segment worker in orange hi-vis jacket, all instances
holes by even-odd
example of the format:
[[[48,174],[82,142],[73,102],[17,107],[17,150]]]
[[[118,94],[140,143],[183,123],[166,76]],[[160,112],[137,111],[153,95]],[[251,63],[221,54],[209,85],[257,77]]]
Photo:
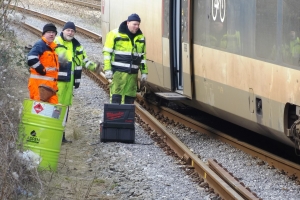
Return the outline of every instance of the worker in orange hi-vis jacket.
[[[36,42],[28,54],[28,58],[27,62],[30,67],[30,74],[28,86],[29,91],[30,95],[30,99],[47,102],[54,104],[58,104],[58,98],[56,94],[58,89],[57,85],[57,81],[59,68],[58,55],[54,52],[57,45],[53,42],[57,34],[57,30],[54,24],[50,23],[44,26],[43,29],[42,38]]]

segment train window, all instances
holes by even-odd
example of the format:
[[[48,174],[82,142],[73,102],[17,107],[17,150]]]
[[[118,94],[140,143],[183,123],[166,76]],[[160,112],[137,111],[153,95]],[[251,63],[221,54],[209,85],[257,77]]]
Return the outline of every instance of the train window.
[[[240,0],[195,0],[194,5],[194,18],[198,20],[194,20],[194,41],[195,43],[221,50],[240,54],[241,50],[240,22]]]
[[[229,52],[239,54],[241,51],[241,33],[240,31],[241,27],[239,22],[241,21],[240,11],[241,1],[239,0],[228,0],[225,2],[224,0],[224,4],[226,7],[226,12],[221,16],[224,18],[223,22],[223,26],[227,27],[227,31],[225,33],[221,33],[223,34],[219,44],[221,49]]]
[[[256,55],[259,57],[267,59],[275,59],[276,57],[276,41],[277,19],[277,1],[271,0],[257,0],[256,3],[256,35],[255,33],[256,39],[255,47]]]
[[[193,23],[194,21],[193,27],[194,33],[193,31],[194,42],[195,44],[202,45],[206,46],[206,24],[208,23],[209,15],[207,14],[206,3],[208,1],[204,0],[195,0],[194,3],[194,8],[193,12],[194,16]]]
[[[227,5],[226,5],[228,1],[222,0],[212,0],[210,5],[209,7],[211,11],[210,14],[209,29],[209,33],[210,34],[206,35],[206,40],[207,40],[210,47],[216,48],[220,48],[224,50],[226,49],[228,39],[225,35],[227,34]]]
[[[283,35],[281,49],[279,49],[280,54],[283,62],[294,66],[300,66],[299,62],[300,48],[300,38],[299,40],[300,34],[300,11],[299,9],[300,5],[300,1],[298,0],[284,0],[283,3],[283,28],[282,37]]]

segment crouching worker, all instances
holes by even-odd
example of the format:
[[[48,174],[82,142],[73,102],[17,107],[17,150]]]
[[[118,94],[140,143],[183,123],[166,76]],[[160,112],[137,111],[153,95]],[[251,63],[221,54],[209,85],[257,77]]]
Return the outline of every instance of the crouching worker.
[[[139,27],[141,22],[140,18],[137,14],[133,14],[128,17],[128,19],[120,24],[119,28],[111,31],[107,34],[106,39],[105,45],[103,49],[104,67],[105,77],[108,79],[112,79],[112,83],[110,87],[110,99],[111,103],[118,103],[133,104],[136,97],[138,73],[140,68],[141,72],[141,82],[146,81],[148,72],[148,69],[146,63],[146,49],[145,38]]]
[[[72,22],[67,22],[64,26],[60,35],[55,38],[55,42],[58,45],[56,49],[59,59],[60,67],[58,79],[58,95],[59,103],[68,106],[72,105],[73,97],[73,88],[77,89],[80,84],[82,69],[84,67],[90,70],[96,70],[97,64],[89,60],[83,47],[80,43],[75,37],[76,31],[76,25]],[[71,142],[65,138],[65,133],[64,131],[62,143],[66,143]],[[69,113],[69,107],[67,112]]]
[[[29,91],[30,95],[30,99],[47,102],[54,104],[58,104],[58,98],[56,94],[58,89],[57,85],[57,81],[59,68],[58,57],[56,53],[55,54],[55,49],[57,45],[53,42],[57,33],[56,27],[51,23],[44,25],[43,29],[42,38],[36,42],[28,54],[27,62],[30,67],[30,74],[28,86]]]

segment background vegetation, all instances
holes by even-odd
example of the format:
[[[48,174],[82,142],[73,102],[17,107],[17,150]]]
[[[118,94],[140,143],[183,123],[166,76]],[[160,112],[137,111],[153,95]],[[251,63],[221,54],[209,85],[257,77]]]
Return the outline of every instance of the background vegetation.
[[[18,0],[0,0],[0,47],[0,114],[0,193],[0,199],[19,199],[26,198],[33,195],[32,191],[38,191],[38,196],[42,194],[43,190],[43,186],[40,181],[38,173],[36,169],[28,170],[26,166],[20,157],[22,154],[22,148],[17,144],[18,140],[18,126],[20,122],[20,116],[22,107],[21,103],[27,93],[26,89],[28,77],[28,71],[25,62],[25,55],[24,48],[18,45],[14,32],[11,28],[13,26],[21,26],[16,24],[15,23],[15,15],[14,10],[8,9],[8,4],[16,4]]]

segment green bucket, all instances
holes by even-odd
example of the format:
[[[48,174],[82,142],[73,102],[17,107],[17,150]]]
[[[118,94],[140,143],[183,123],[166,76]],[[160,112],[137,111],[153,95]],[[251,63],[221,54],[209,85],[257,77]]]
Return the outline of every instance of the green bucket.
[[[23,103],[23,108],[20,126],[19,127],[19,140],[23,142],[24,150],[30,150],[39,155],[42,159],[39,165],[39,170],[46,170],[57,171],[57,164],[60,152],[61,145],[63,133],[65,125],[67,110],[67,106],[58,105],[26,99],[25,99]]]

